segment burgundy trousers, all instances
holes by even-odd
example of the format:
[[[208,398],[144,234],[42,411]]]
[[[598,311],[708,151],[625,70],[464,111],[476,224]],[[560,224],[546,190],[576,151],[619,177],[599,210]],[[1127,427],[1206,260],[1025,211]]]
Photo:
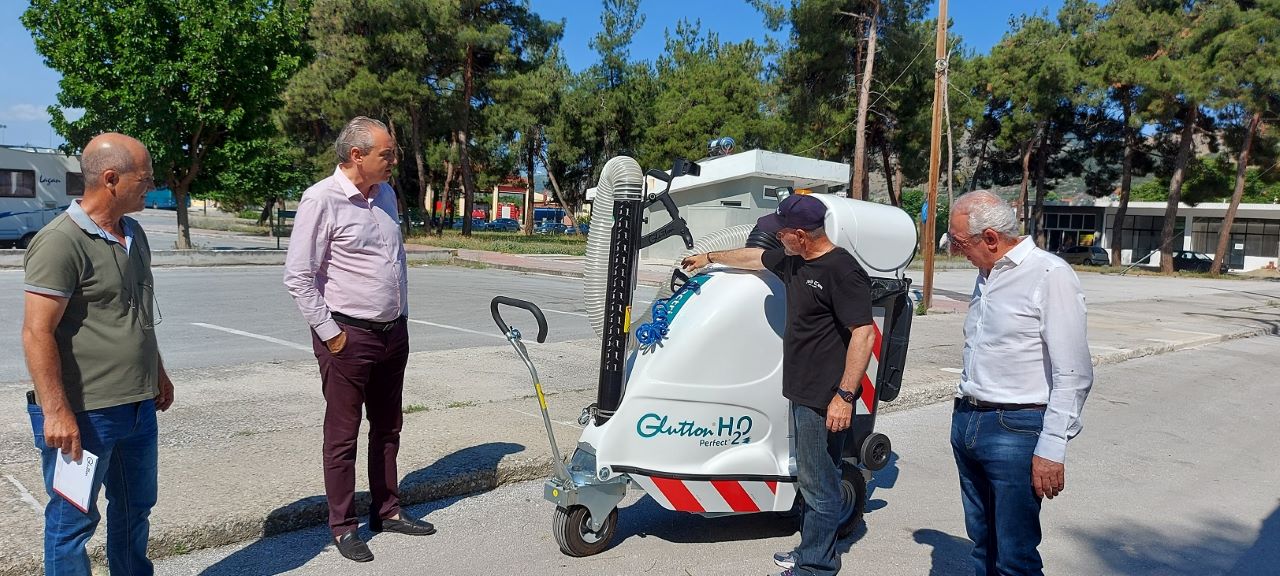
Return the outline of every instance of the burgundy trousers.
[[[368,443],[368,472],[371,498],[370,517],[389,518],[399,514],[397,458],[402,422],[402,389],[408,354],[408,336],[406,322],[401,319],[396,327],[382,333],[341,324],[348,337],[345,347],[334,355],[313,331],[313,348],[318,361],[326,407],[323,429],[323,468],[331,532],[336,537],[356,529],[357,521],[354,501],[357,442],[363,408],[370,424]]]

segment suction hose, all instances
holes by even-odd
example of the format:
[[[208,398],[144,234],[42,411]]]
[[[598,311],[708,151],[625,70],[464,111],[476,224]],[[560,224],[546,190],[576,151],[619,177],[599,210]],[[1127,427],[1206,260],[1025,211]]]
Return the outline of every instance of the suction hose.
[[[614,207],[615,200],[641,200],[643,184],[643,173],[636,160],[623,156],[609,159],[602,171],[592,209],[593,222],[589,229],[584,270],[584,302],[589,322],[597,336],[603,335],[604,312]]]

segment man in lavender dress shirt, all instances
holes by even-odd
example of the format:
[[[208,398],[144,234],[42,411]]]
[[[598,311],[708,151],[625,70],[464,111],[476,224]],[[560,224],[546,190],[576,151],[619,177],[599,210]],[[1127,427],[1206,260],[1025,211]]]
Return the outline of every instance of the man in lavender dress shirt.
[[[363,406],[370,424],[369,438],[370,530],[426,535],[436,532],[430,523],[403,515],[399,503],[397,459],[401,426],[403,378],[408,356],[406,258],[399,226],[395,191],[387,184],[398,158],[394,139],[381,121],[359,116],[346,124],[336,142],[338,165],[333,174],[306,190],[299,204],[286,261],[285,284],[311,328],[314,352],[318,360],[326,408],[323,429],[323,468],[331,531],[340,554],[359,563],[373,560],[373,554],[358,534],[354,499],[357,440]]]

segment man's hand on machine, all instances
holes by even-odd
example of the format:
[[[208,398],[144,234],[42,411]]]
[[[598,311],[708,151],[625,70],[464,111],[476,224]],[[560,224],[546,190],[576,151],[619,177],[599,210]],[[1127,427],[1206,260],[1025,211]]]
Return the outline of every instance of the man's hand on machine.
[[[853,404],[844,400],[837,394],[833,398],[829,404],[826,413],[826,424],[829,431],[834,432],[839,432],[848,429],[851,424],[851,420],[853,409]]]
[[[700,254],[694,254],[682,259],[681,266],[685,271],[690,272],[705,267],[711,263],[709,252]]]

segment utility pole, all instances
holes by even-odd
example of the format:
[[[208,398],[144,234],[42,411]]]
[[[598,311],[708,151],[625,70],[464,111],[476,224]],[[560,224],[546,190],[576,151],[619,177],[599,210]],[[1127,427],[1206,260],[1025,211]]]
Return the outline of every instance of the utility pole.
[[[947,0],[940,0],[937,20],[935,74],[935,88],[934,92],[929,170],[929,178],[922,246],[924,254],[923,306],[926,313],[931,306],[934,269],[937,204],[941,139],[942,103],[945,87],[944,80],[947,63],[946,55],[947,41]]]

